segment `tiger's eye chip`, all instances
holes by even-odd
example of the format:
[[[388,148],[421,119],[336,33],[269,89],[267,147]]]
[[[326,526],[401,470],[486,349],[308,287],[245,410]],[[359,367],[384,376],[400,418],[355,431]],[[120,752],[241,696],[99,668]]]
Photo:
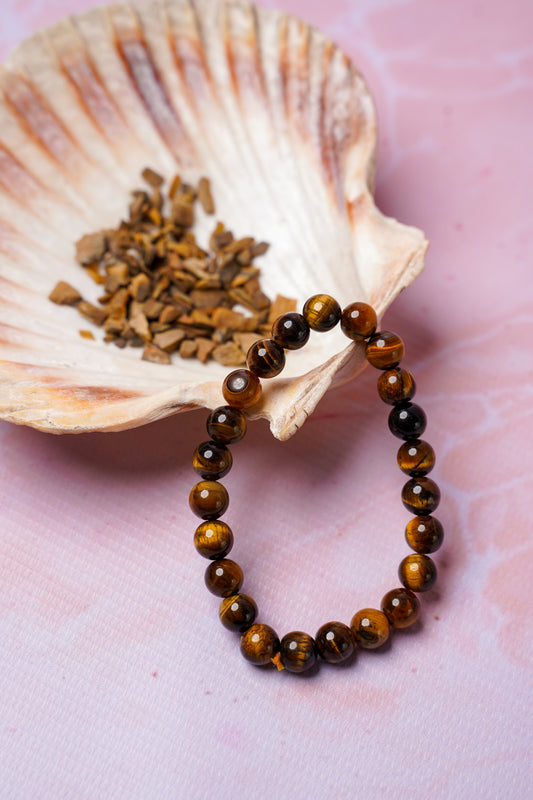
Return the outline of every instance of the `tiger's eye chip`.
[[[213,359],[226,366],[244,366],[249,345],[269,334],[268,323],[285,311],[293,310],[297,302],[278,295],[273,303],[262,291],[259,281],[260,270],[252,262],[268,250],[268,244],[249,237],[238,239],[220,222],[216,223],[206,250],[198,244],[191,229],[195,220],[195,203],[201,204],[200,214],[214,215],[215,207],[209,179],[201,177],[197,186],[190,185],[177,175],[171,180],[168,192],[164,190],[165,178],[148,167],[141,172],[147,188],[132,191],[128,218],[115,229],[107,229],[86,234],[76,243],[75,258],[95,283],[102,285],[103,291],[96,304],[85,299],[74,287],[62,281],[51,290],[49,299],[59,305],[73,305],[88,320],[104,329],[103,341],[121,347],[143,347],[142,359],[161,364],[171,364],[171,352],[185,358],[196,358],[203,363]]]

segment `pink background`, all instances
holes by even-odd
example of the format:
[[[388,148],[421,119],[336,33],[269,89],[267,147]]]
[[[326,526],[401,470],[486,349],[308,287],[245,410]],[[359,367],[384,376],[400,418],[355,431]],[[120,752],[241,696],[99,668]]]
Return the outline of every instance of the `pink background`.
[[[529,594],[533,564],[529,503],[533,499],[532,211],[533,5],[523,0],[484,3],[476,0],[264,0],[264,6],[283,8],[322,28],[357,62],[374,92],[380,124],[377,200],[384,212],[423,229],[431,242],[425,273],[393,304],[385,324],[402,335],[429,421],[427,436],[440,457],[434,474],[444,493],[439,515],[448,536],[438,556],[439,588],[423,597],[423,621],[416,631],[399,634],[383,653],[363,653],[347,668],[325,667],[307,679],[252,667],[239,656],[238,640],[217,622],[217,600],[202,586],[205,563],[191,546],[195,522],[186,500],[194,480],[189,455],[204,436],[205,412],[194,412],[127,433],[56,437],[2,423],[0,565],[0,797],[5,798],[159,798],[412,798],[523,798],[532,796],[531,685],[533,658]],[[353,383],[326,397],[298,435],[283,445],[272,438],[265,424],[252,423],[248,437],[234,449],[235,466],[225,482],[234,500],[227,517],[237,536],[233,555],[245,570],[245,588],[258,600],[261,617],[282,633],[299,627],[312,633],[329,618],[348,622],[357,608],[378,604],[383,593],[397,584],[396,565],[408,551],[401,532],[409,516],[398,499],[402,478],[394,463],[397,443],[386,430],[386,409],[375,396],[375,373],[366,370],[355,393]],[[1,0],[0,57],[35,28],[94,5],[90,0]]]

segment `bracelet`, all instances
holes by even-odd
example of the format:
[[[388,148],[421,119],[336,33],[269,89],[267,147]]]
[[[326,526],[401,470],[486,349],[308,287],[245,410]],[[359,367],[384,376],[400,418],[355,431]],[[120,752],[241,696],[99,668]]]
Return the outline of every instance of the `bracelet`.
[[[318,294],[306,301],[302,314],[294,312],[283,314],[272,325],[272,338],[256,341],[247,353],[247,368],[234,370],[224,379],[222,391],[227,404],[214,409],[206,422],[210,439],[197,447],[193,457],[193,468],[203,479],[192,488],[189,499],[191,510],[204,521],[196,529],[193,542],[200,555],[211,560],[205,572],[205,583],[212,593],[222,598],[219,613],[222,624],[227,628],[241,634],[241,653],[254,665],[274,664],[281,670],[298,673],[308,670],[317,662],[317,655],[327,662],[340,663],[350,658],[357,647],[371,650],[381,646],[389,639],[390,629],[406,629],[418,620],[420,605],[416,594],[434,587],[437,574],[435,564],[427,555],[438,550],[443,540],[443,526],[432,514],[441,500],[439,488],[427,475],[436,463],[432,446],[419,438],[426,428],[426,415],[421,407],[411,401],[417,388],[412,374],[399,366],[405,348],[400,337],[389,331],[377,331],[377,317],[373,307],[361,302],[353,302],[342,311],[337,301],[328,295]],[[278,376],[285,364],[285,350],[297,350],[307,343],[311,329],[319,332],[330,331],[340,322],[343,333],[353,340],[364,343],[367,362],[382,371],[377,381],[378,394],[385,403],[392,406],[388,419],[389,431],[404,441],[398,451],[397,460],[400,470],[411,477],[402,489],[402,503],[415,515],[408,523],[405,532],[406,541],[414,552],[401,561],[398,572],[402,587],[390,590],[381,600],[381,610],[366,607],[355,614],[349,626],[336,620],[322,625],[314,637],[301,631],[290,632],[281,639],[269,625],[255,623],[258,607],[250,596],[240,592],[243,576],[240,565],[226,557],[233,546],[233,532],[220,518],[226,511],[229,501],[227,489],[218,481],[231,470],[232,456],[228,446],[244,438],[247,425],[244,409],[259,401],[262,390],[260,379]]]

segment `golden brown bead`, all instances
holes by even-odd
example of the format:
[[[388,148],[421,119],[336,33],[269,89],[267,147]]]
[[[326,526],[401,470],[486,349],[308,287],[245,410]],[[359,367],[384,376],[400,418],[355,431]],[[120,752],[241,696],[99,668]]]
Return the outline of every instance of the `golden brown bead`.
[[[315,637],[316,647],[319,654],[324,660],[330,663],[339,663],[348,659],[353,653],[355,649],[355,640],[351,630],[347,625],[334,621],[322,625],[317,632]]]
[[[241,568],[234,560],[223,558],[209,564],[205,572],[205,583],[210,592],[221,597],[226,597],[237,594],[242,584],[243,578],[243,573]]]
[[[425,477],[411,479],[405,484],[402,490],[402,501],[405,507],[414,514],[421,515],[426,515],[430,514],[438,507],[440,500],[440,491],[436,483],[430,479]]]
[[[406,440],[417,439],[423,434],[426,427],[427,421],[425,413],[421,407],[414,403],[410,402],[404,402],[393,407],[390,412],[388,418],[388,425],[391,432],[397,437]]]
[[[246,418],[243,412],[239,409],[227,405],[215,408],[208,416],[206,427],[209,435],[215,442],[223,444],[232,444],[238,442],[244,437],[247,427]]]
[[[430,444],[422,440],[415,439],[406,441],[399,449],[397,455],[397,461],[398,465],[403,472],[413,477],[422,477],[429,473],[433,468],[435,464],[435,453]]]
[[[231,453],[223,444],[219,444],[213,441],[208,441],[200,444],[196,449],[193,456],[193,468],[201,477],[207,480],[216,480],[224,476],[230,471],[233,459]]]
[[[404,345],[402,339],[396,334],[389,331],[380,331],[372,336],[369,340],[366,347],[366,358],[371,365],[379,369],[388,370],[397,366],[402,359],[404,354]]]
[[[285,356],[283,348],[278,345],[273,339],[261,339],[251,345],[247,354],[246,361],[248,369],[256,375],[263,378],[270,378],[274,377],[280,373],[285,365]]]
[[[337,301],[329,295],[323,294],[317,294],[308,299],[305,304],[303,310],[303,315],[311,329],[321,332],[328,331],[335,327],[341,317],[341,309]]]
[[[294,631],[285,635],[282,639],[280,645],[280,664],[288,671],[294,673],[300,673],[308,670],[316,663],[316,647],[314,639],[309,635],[300,631]]]
[[[262,666],[272,663],[272,660],[279,651],[280,645],[280,641],[276,633],[270,626],[263,624],[254,624],[245,632],[241,638],[241,652],[245,659],[255,665]]]
[[[420,604],[415,594],[406,588],[398,588],[390,591],[386,594],[382,600],[381,605],[382,610],[389,621],[390,625],[397,629],[407,628],[416,622],[418,618],[420,608]]]
[[[310,333],[310,329],[308,324],[303,315],[295,312],[289,312],[275,319],[272,328],[272,339],[281,347],[288,350],[296,350],[301,348],[307,343]]]
[[[373,335],[377,326],[377,318],[376,313],[370,305],[362,302],[354,302],[346,307],[342,312],[341,321],[341,327],[344,334],[353,340],[359,340],[367,338]]]
[[[350,626],[357,644],[364,649],[375,649],[381,646],[388,640],[390,632],[390,627],[389,622],[385,614],[377,609],[366,608],[357,612],[352,619]]]
[[[215,481],[201,481],[194,486],[190,493],[189,500],[190,508],[196,515],[205,520],[211,520],[216,519],[224,514],[229,504],[229,499],[227,491],[223,485]]]
[[[439,520],[431,516],[425,515],[413,517],[406,527],[405,534],[406,540],[410,547],[417,552],[423,554],[429,554],[437,551],[442,544],[444,535],[443,528]]]
[[[411,554],[404,558],[400,564],[398,573],[400,581],[406,588],[414,592],[423,592],[432,588],[436,582],[437,572],[434,562],[426,555],[418,554]]]
[[[239,369],[231,372],[224,381],[222,389],[223,395],[227,403],[231,406],[237,408],[243,408],[248,407],[258,402],[262,393],[262,387],[259,379],[252,371],[245,369]]]
[[[380,374],[378,378],[377,385],[378,393],[382,401],[390,405],[394,405],[411,399],[415,396],[416,390],[416,384],[413,375],[407,370],[400,367],[396,367]]]
[[[226,523],[219,520],[202,522],[197,528],[194,535],[194,544],[199,554],[206,558],[213,559],[223,558],[229,553],[232,548],[234,539],[232,530]]]
[[[219,616],[222,623],[226,628],[235,632],[244,633],[253,623],[257,614],[257,607],[255,602],[250,596],[240,593],[223,599],[220,605],[219,612]]]

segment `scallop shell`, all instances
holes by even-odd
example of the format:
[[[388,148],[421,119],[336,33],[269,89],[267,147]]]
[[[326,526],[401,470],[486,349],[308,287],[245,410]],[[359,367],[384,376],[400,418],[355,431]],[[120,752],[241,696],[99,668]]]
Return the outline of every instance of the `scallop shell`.
[[[228,370],[213,362],[206,365],[178,358],[170,367],[141,361],[139,351],[104,344],[98,329],[93,342],[79,337],[80,317],[74,309],[55,306],[46,298],[59,278],[70,282],[95,303],[99,289],[74,261],[74,242],[85,233],[116,225],[126,212],[130,191],[139,185],[141,170],[147,165],[169,177],[178,172],[191,183],[206,174],[211,180],[219,218],[238,236],[251,235],[272,245],[261,262],[263,290],[304,300],[315,292],[329,292],[343,304],[358,299],[372,303],[379,315],[421,270],[427,244],[421,232],[380,214],[372,199],[376,128],[373,103],[360,73],[344,54],[320,33],[288,15],[260,9],[244,0],[157,0],[145,3],[113,5],[68,18],[23,42],[0,72],[0,415],[5,419],[55,433],[125,429],[199,406],[212,408],[222,403],[221,382]],[[301,425],[330,385],[352,378],[363,366],[363,352],[338,331],[314,336],[304,350],[289,354],[283,376],[264,382],[263,400],[253,412],[270,420],[273,435],[285,440]],[[195,231],[199,243],[206,242],[214,219],[200,216]]]

